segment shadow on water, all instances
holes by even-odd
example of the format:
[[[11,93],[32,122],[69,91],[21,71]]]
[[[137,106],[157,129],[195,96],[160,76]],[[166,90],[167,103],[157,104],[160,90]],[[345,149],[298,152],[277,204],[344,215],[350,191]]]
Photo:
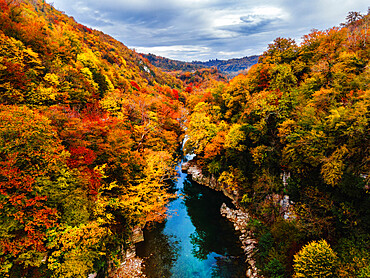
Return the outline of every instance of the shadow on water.
[[[153,227],[144,231],[145,241],[137,245],[137,255],[144,259],[145,268],[144,273],[150,278],[198,277],[205,278],[211,277],[228,278],[245,277],[245,259],[236,234],[231,223],[220,215],[220,208],[223,202],[232,206],[229,200],[221,193],[200,185],[187,179],[187,174],[181,173],[177,185],[179,198],[173,200],[168,207],[170,215],[165,222],[157,224]]]
[[[231,223],[221,216],[220,215],[220,208],[223,202],[230,203],[228,199],[224,198],[212,190],[208,188],[197,185],[192,182],[186,180],[182,191],[185,196],[184,201],[187,211],[192,223],[195,227],[196,231],[190,235],[193,246],[193,254],[199,259],[205,260],[209,254],[213,252],[220,254],[226,254],[231,253],[236,254],[240,253],[240,246],[233,236],[227,236],[233,228]]]
[[[220,256],[215,257],[216,262],[213,266],[212,271],[212,277],[241,277],[245,275],[244,258],[242,250],[236,234],[233,229],[233,225],[225,218],[220,215],[220,208],[222,203],[226,203],[229,207],[233,206],[229,199],[225,197],[220,193],[206,187],[201,186],[191,181],[185,180],[182,192],[185,196],[184,201],[187,211],[192,223],[195,227],[195,232],[190,235],[190,241],[193,246],[192,254],[200,260],[206,260],[210,254],[214,253]]]
[[[166,222],[156,224],[155,227],[144,230],[145,243],[139,243],[137,247],[138,253],[139,256],[144,259],[146,268],[145,267],[146,272],[153,273],[146,276],[150,277],[157,278],[167,277],[171,277],[171,269],[178,256],[179,243],[174,235],[166,235],[163,231],[164,227],[165,229]]]

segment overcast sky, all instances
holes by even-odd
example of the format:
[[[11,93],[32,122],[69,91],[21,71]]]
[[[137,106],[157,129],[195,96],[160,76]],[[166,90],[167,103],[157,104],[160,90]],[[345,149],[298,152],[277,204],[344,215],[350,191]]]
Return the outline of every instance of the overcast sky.
[[[109,34],[129,47],[134,48],[139,52],[150,53],[174,59],[186,61],[216,59],[228,59],[261,54],[276,37],[290,37],[299,42],[300,38],[314,29],[322,30],[337,26],[344,21],[349,11],[358,11],[366,14],[369,4],[369,0],[277,0],[271,1],[259,0],[95,0],[48,0],[56,8],[75,18],[78,22]]]

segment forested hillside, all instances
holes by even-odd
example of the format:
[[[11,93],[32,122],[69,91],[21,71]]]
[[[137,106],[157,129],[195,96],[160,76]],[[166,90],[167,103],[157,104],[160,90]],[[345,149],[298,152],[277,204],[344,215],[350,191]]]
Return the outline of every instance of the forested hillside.
[[[182,134],[183,110],[181,90],[181,81],[159,71],[121,43],[102,33],[85,27],[41,0],[8,1],[0,0],[0,208],[0,277],[86,277],[89,273],[106,271],[109,261],[111,266],[117,265],[130,242],[132,228],[163,219],[166,204],[171,195],[166,192],[167,180],[172,176],[176,154]]]
[[[157,67],[167,72],[173,72],[177,71],[184,72],[191,72],[199,69],[206,68],[206,66],[201,65],[197,65],[190,62],[186,62],[175,60],[174,60],[159,56],[150,53],[148,54],[139,54],[146,59],[152,64]]]
[[[166,205],[172,197],[169,180],[173,177],[185,128],[189,138],[185,147],[187,152],[196,154],[195,161],[207,175],[212,176],[227,190],[238,193],[240,206],[252,216],[246,229],[252,230],[259,243],[255,255],[260,274],[266,277],[370,277],[370,132],[369,128],[370,108],[370,39],[369,32],[370,16],[351,12],[343,26],[307,34],[299,46],[293,39],[277,38],[252,68],[229,81],[215,68],[199,68],[197,64],[184,65],[171,75],[156,68],[149,61],[106,34],[82,25],[42,0],[0,0],[0,277],[87,277],[91,272],[106,277],[108,268],[117,267],[133,242],[132,230],[165,219]],[[239,59],[229,60],[229,66],[239,71]],[[210,62],[219,67],[218,59]]]
[[[256,256],[257,266],[264,277],[316,277],[370,277],[370,237],[370,193],[369,189],[370,169],[370,130],[369,126],[370,110],[370,38],[369,33],[370,15],[363,16],[356,13],[350,13],[347,22],[342,26],[323,31],[315,31],[303,37],[303,41],[299,46],[291,39],[277,38],[260,58],[259,63],[251,68],[246,75],[239,75],[228,83],[215,83],[206,89],[196,91],[189,98],[187,104],[191,113],[187,123],[189,139],[186,146],[187,152],[196,154],[197,164],[202,166],[204,172],[214,176],[223,187],[231,192],[239,192],[239,202],[252,216],[247,228],[252,230],[259,242]]]
[[[176,71],[185,72],[191,72],[207,68],[216,68],[220,73],[234,77],[238,74],[249,69],[252,66],[258,62],[259,56],[256,55],[248,57],[230,59],[228,60],[222,60],[216,59],[203,62],[199,61],[186,62],[174,60],[162,57],[150,53],[148,54],[140,54],[145,58],[151,63],[155,66],[165,71],[172,72]]]
[[[232,76],[230,77],[234,77],[238,74],[244,72],[242,71],[247,71],[247,70],[258,62],[259,56],[255,55],[253,56],[248,56],[241,58],[237,58],[226,60],[218,60],[220,59],[211,60],[204,62],[197,61],[193,61],[192,64],[196,65],[200,65],[208,67],[216,67],[220,72]]]

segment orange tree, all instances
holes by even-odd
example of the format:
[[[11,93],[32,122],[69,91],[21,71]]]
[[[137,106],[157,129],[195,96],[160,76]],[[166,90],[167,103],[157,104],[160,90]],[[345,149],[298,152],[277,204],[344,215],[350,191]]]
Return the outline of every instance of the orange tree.
[[[47,255],[46,236],[48,230],[54,227],[61,221],[71,225],[86,221],[88,216],[80,205],[85,202],[83,192],[77,193],[79,182],[76,175],[70,172],[66,164],[66,159],[68,155],[47,118],[25,107],[9,106],[1,106],[0,142],[1,174],[1,227],[1,250],[2,272],[8,272],[10,268],[20,266],[23,271],[27,271],[44,263],[43,258]]]

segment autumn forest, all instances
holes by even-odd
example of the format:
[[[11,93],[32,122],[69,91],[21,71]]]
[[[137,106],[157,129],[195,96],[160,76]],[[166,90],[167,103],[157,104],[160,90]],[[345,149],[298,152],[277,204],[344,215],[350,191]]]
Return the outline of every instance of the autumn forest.
[[[176,166],[183,153],[196,154],[194,161],[207,176],[214,178],[226,190],[238,192],[238,206],[252,217],[245,228],[252,231],[259,244],[254,256],[260,277],[370,277],[370,87],[370,37],[369,32],[370,16],[350,11],[343,25],[326,30],[314,30],[305,36],[300,44],[289,38],[277,38],[250,69],[230,79],[214,68],[186,68],[173,72],[155,67],[147,59],[106,34],[82,25],[42,0],[0,0],[0,277],[87,277],[91,272],[107,278],[108,270],[119,266],[127,249],[131,248],[133,230],[164,220],[166,216],[166,205],[174,196],[170,189],[172,180],[176,177]],[[280,199],[289,196],[289,211],[284,210]],[[189,138],[181,149],[185,135]]]

